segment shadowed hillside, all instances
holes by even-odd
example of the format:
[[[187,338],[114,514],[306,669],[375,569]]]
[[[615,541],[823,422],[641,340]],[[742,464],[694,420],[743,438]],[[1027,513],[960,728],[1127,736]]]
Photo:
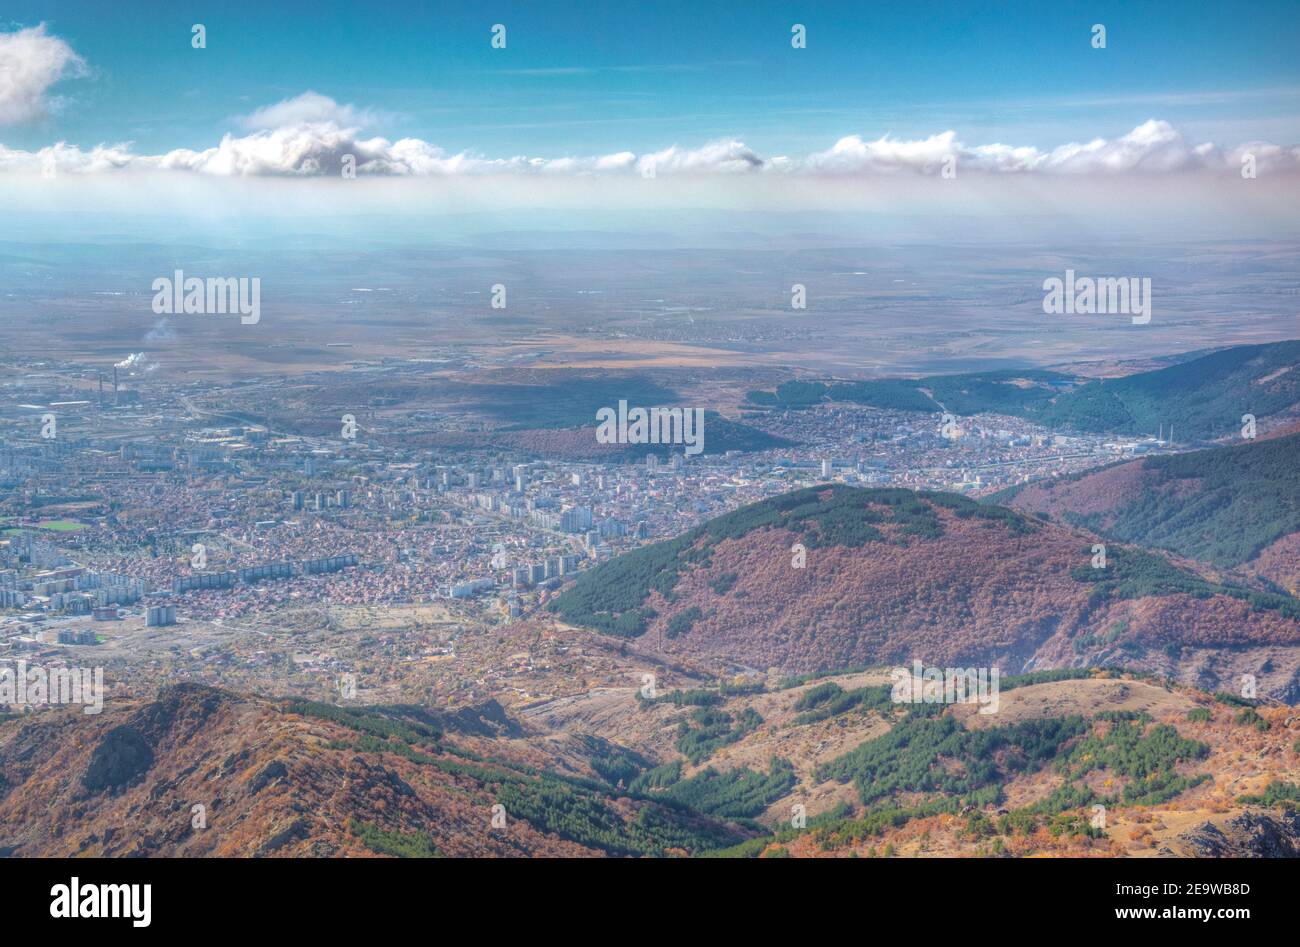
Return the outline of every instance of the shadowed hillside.
[[[1148,458],[1066,478],[1014,487],[989,499],[1028,513],[1038,513],[1118,539],[1156,547],[1226,568],[1246,565],[1295,594],[1300,564],[1294,535],[1300,530],[1300,433],[1179,455]]]

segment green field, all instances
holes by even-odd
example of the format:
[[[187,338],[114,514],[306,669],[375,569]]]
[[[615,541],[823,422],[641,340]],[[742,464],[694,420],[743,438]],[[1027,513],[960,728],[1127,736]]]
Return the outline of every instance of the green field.
[[[48,520],[38,523],[37,527],[57,532],[71,532],[87,528],[86,524],[80,523],[72,520],[61,519],[57,520]]]

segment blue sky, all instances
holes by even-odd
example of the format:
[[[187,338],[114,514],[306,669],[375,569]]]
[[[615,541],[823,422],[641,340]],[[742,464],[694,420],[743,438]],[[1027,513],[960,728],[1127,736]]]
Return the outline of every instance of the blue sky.
[[[390,139],[417,137],[453,152],[559,156],[647,150],[734,137],[767,156],[826,149],[843,135],[923,137],[952,128],[967,141],[1050,146],[1124,134],[1149,118],[1166,119],[1191,138],[1231,144],[1258,138],[1285,144],[1300,143],[1300,5],[1294,2],[1173,3],[1037,2],[870,3],[674,2],[393,3],[319,2],[125,3],[9,1],[0,30],[42,24],[83,57],[86,73],[51,87],[58,107],[41,119],[0,127],[0,144],[32,150],[62,139],[81,147],[131,140],[138,153],[210,147],[227,131],[239,132],[238,117],[309,89],[375,113],[373,132]],[[1099,21],[1107,26],[1107,50],[1091,49],[1089,27]],[[790,48],[790,24],[808,27],[808,49]],[[207,25],[208,49],[190,48],[192,23]],[[490,49],[490,26],[507,25],[507,49]]]

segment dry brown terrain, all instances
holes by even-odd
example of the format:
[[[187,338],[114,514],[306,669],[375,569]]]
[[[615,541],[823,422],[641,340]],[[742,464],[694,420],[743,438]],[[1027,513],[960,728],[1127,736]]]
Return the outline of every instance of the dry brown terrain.
[[[450,856],[592,855],[605,853],[539,830],[524,818],[508,818],[505,826],[492,826],[492,814],[502,789],[491,773],[521,774],[540,766],[589,774],[575,758],[557,757],[552,747],[511,738],[509,725],[492,735],[457,733],[420,741],[420,752],[435,762],[419,762],[399,752],[364,750],[354,729],[285,709],[284,703],[240,696],[193,684],[165,688],[154,701],[113,702],[100,716],[83,715],[79,709],[53,711],[0,724],[0,845],[8,855],[359,856],[374,854],[359,837],[358,823],[429,841],[439,854]],[[632,820],[648,803],[615,799],[611,810]],[[478,770],[473,763],[488,754],[493,762]]]
[[[1003,674],[1050,667],[1123,666],[1159,672],[1202,688],[1236,690],[1239,674],[1255,674],[1263,694],[1286,698],[1300,687],[1300,624],[1275,610],[1253,609],[1247,601],[1221,594],[1198,598],[1184,593],[1091,601],[1093,587],[1075,574],[1089,563],[1094,535],[1047,522],[1016,534],[1000,523],[937,509],[943,532],[939,538],[894,537],[853,547],[831,545],[808,549],[805,569],[791,568],[791,549],[802,535],[783,528],[763,527],[713,545],[706,563],[685,562],[670,600],[653,590],[644,603],[656,613],[641,639],[656,650],[724,673],[739,668],[797,673],[878,663],[907,664],[915,658],[934,665],[958,661],[1002,668]],[[671,622],[694,609],[699,613],[688,629],[672,635]],[[715,590],[723,576],[736,577],[726,593]]]
[[[0,847],[20,855],[280,855],[357,856],[377,854],[363,835],[368,826],[402,842],[417,839],[443,855],[605,855],[605,850],[566,839],[556,825],[516,811],[501,828],[490,823],[503,778],[535,783],[532,773],[548,771],[589,781],[596,779],[581,735],[642,754],[652,763],[683,759],[687,778],[708,769],[764,771],[775,756],[792,762],[795,787],[769,805],[758,821],[781,829],[797,802],[812,817],[858,803],[852,784],[820,779],[816,768],[889,731],[890,721],[875,711],[853,711],[810,723],[798,720],[797,702],[812,689],[831,681],[845,690],[887,684],[886,669],[816,678],[798,685],[725,698],[728,713],[753,709],[763,725],[693,766],[674,749],[673,734],[693,708],[668,704],[640,705],[631,686],[602,686],[520,707],[513,717],[490,705],[436,717],[442,736],[367,744],[357,729],[272,700],[244,697],[196,685],[165,687],[155,700],[114,700],[99,717],[75,709],[50,711],[0,722]],[[1122,712],[1141,714],[1209,747],[1206,757],[1179,764],[1180,772],[1210,779],[1158,806],[1111,806],[1102,839],[1050,833],[971,835],[966,813],[925,817],[849,840],[837,835],[829,841],[815,828],[769,844],[801,856],[1068,854],[1148,856],[1265,853],[1300,845],[1300,825],[1290,830],[1286,812],[1238,802],[1275,781],[1300,782],[1300,717],[1284,706],[1261,707],[1262,728],[1241,722],[1236,710],[1199,692],[1127,677],[1095,677],[1022,686],[1000,693],[997,714],[980,715],[968,704],[946,710],[970,729],[1011,726],[1032,720]],[[1051,766],[1012,776],[1004,786],[1000,813],[1046,799],[1062,779]],[[611,787],[601,805],[630,827],[650,801]],[[1126,780],[1102,770],[1088,775],[1087,785],[1101,796],[1121,790]],[[1196,707],[1210,712],[1205,723],[1187,718]]]

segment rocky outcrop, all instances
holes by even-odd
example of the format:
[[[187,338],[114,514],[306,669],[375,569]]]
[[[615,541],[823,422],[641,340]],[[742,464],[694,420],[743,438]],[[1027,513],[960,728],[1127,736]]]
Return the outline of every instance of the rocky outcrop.
[[[1179,836],[1191,855],[1205,857],[1289,858],[1300,857],[1300,812],[1293,810],[1247,811],[1220,824],[1209,822]]]

